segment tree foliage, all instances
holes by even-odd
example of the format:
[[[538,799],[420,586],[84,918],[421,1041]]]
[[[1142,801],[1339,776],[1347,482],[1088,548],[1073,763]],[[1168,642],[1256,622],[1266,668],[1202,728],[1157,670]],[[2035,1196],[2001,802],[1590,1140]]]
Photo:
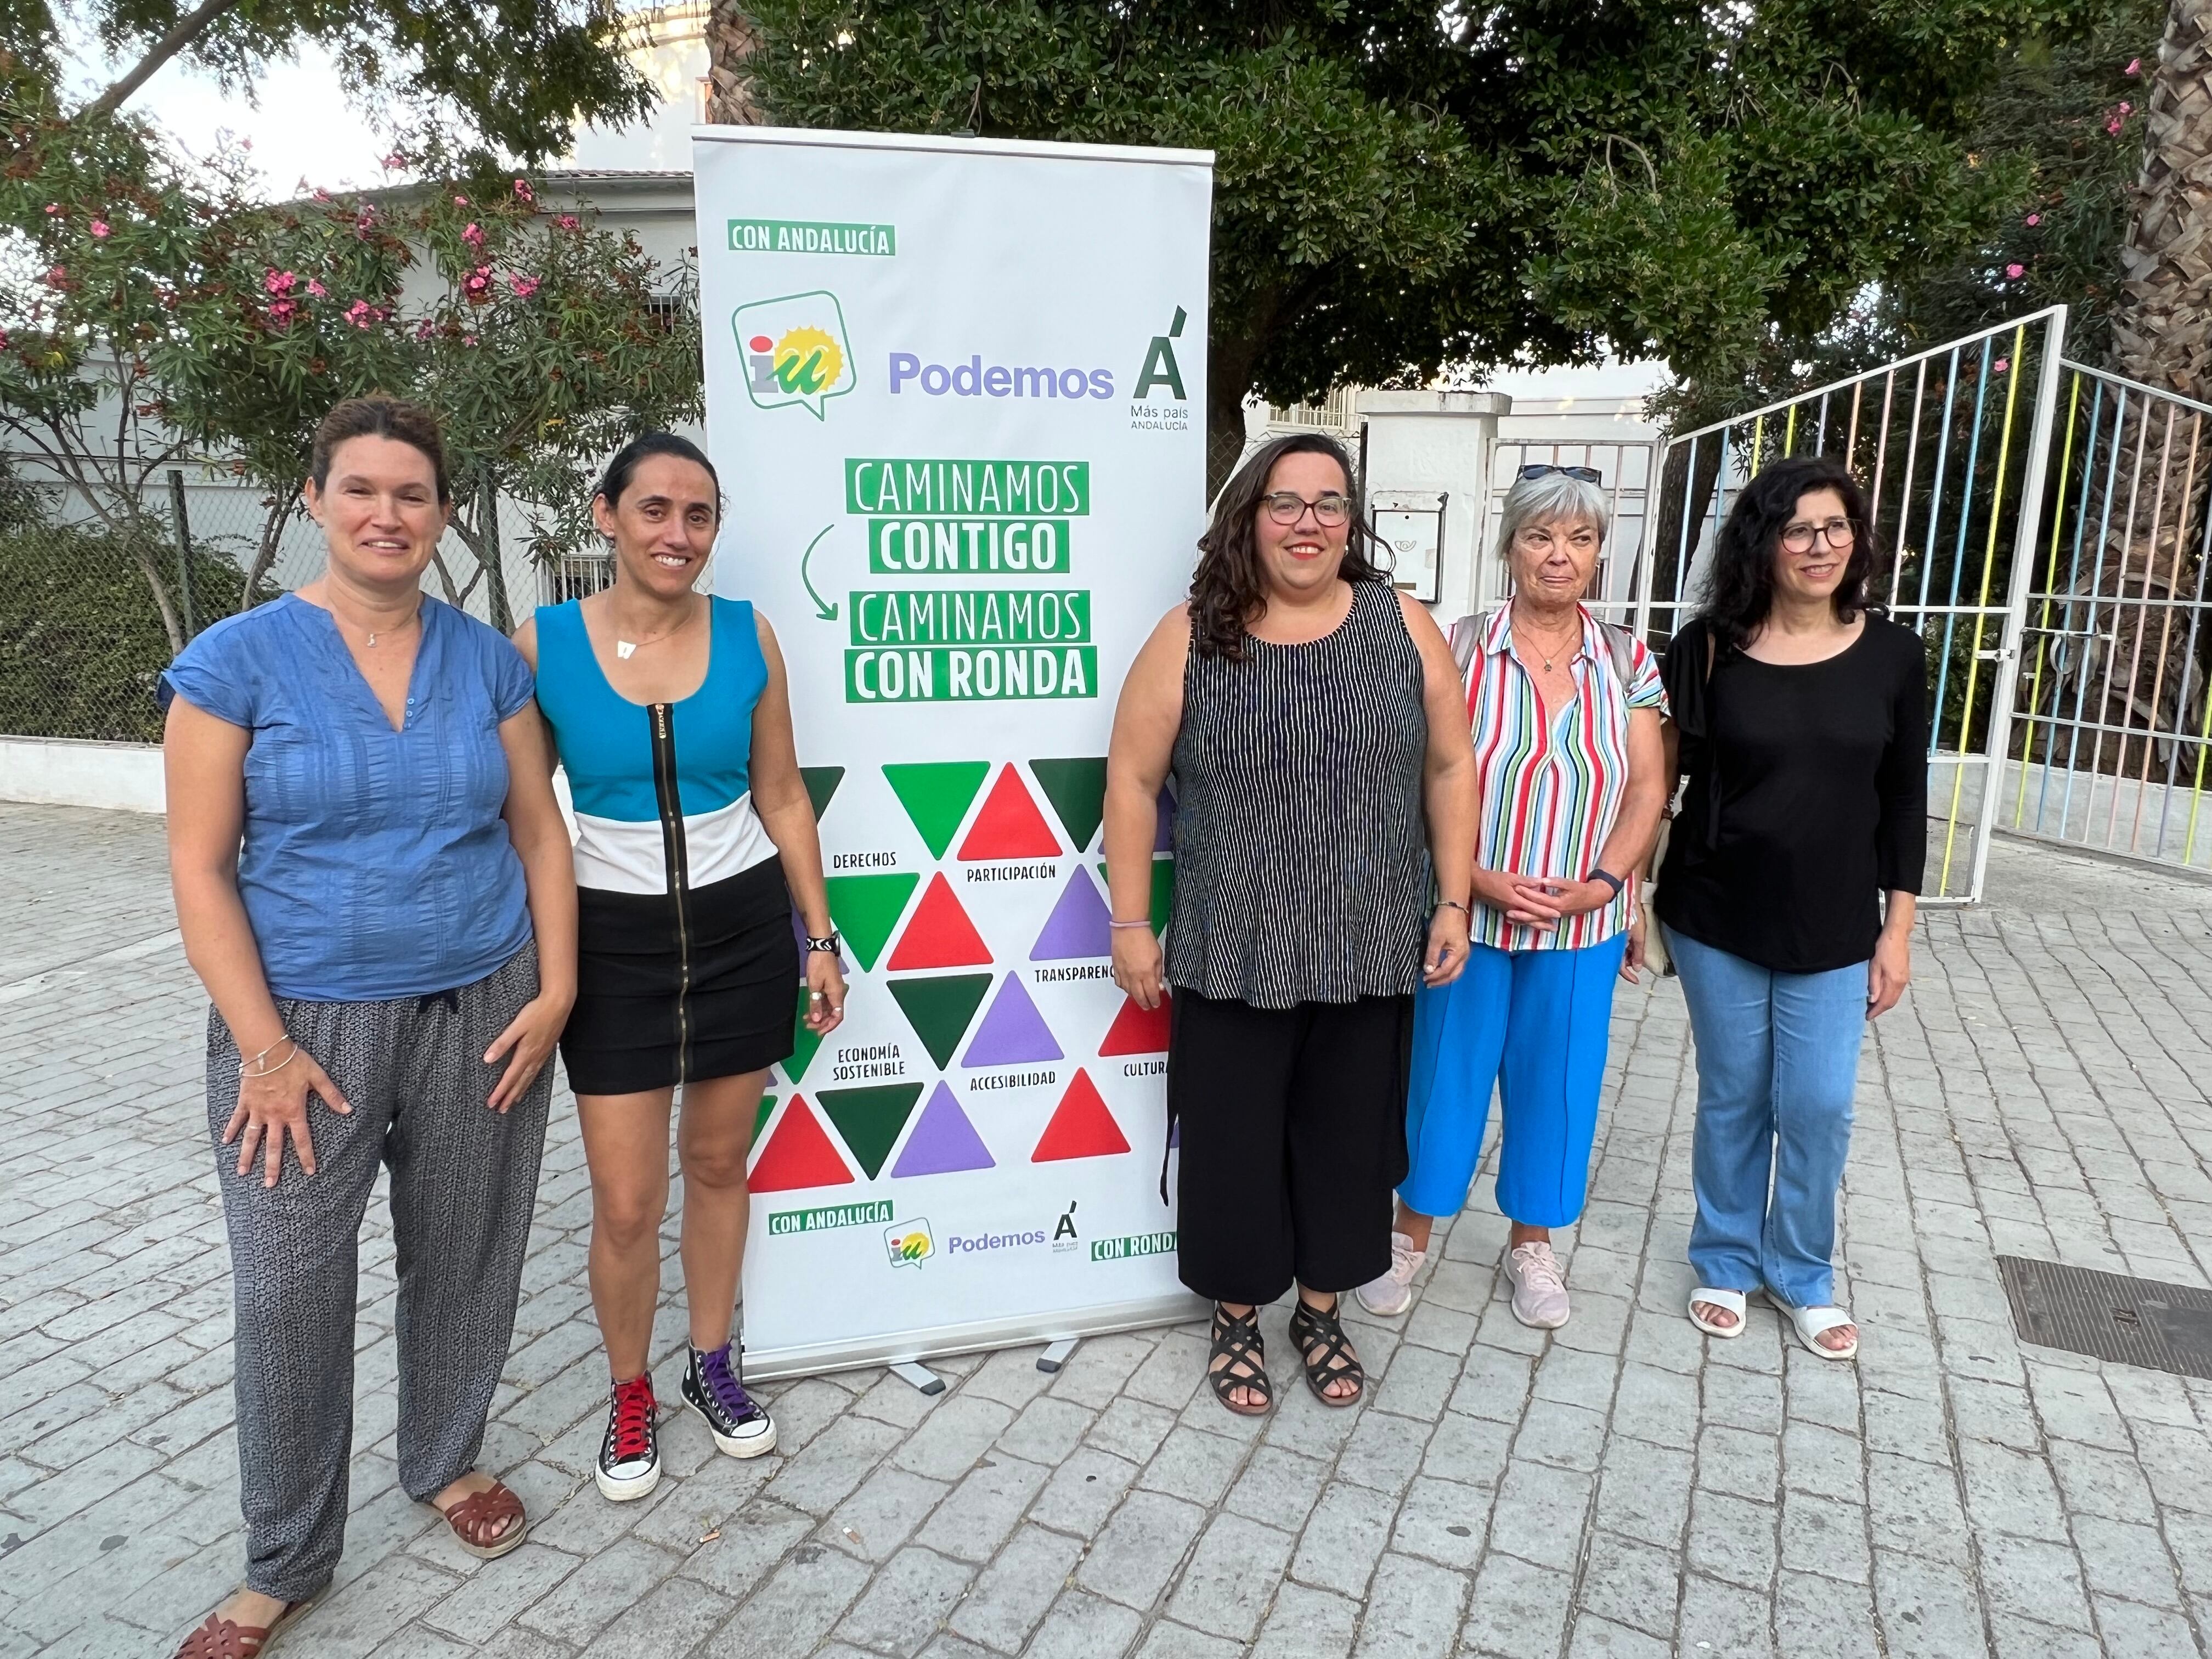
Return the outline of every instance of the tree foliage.
[[[1680,0],[1512,0],[1480,8],[1418,0],[1143,0],[1108,7],[1073,0],[759,0],[752,90],[769,118],[789,124],[1205,147],[1217,152],[1210,424],[1226,430],[1251,389],[1287,404],[1342,380],[1387,385],[1461,365],[1588,362],[1608,350],[1708,376],[1734,372],[1773,337],[1815,339],[1869,282],[1946,257],[1978,235],[2018,179],[1974,163],[1964,134],[2021,34],[2057,13],[2063,0],[1759,0],[1723,8]]]
[[[263,70],[311,41],[331,53],[347,85],[392,129],[427,123],[458,127],[474,141],[533,161],[565,151],[579,120],[617,126],[650,113],[657,96],[623,53],[625,25],[614,0],[92,0],[69,9],[76,27],[90,33],[124,70],[82,113],[111,115],[161,65],[179,56],[214,74],[228,94],[250,97]],[[0,0],[0,37],[13,57],[13,74],[57,93],[63,57],[54,0]]]

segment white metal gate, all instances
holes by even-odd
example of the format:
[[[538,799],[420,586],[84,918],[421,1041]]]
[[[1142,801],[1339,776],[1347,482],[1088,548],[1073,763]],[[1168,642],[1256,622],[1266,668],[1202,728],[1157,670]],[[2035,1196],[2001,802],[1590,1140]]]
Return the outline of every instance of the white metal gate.
[[[1668,440],[1660,457],[1656,501],[1637,563],[1631,609],[1635,628],[1656,646],[1698,603],[1698,585],[1715,533],[1741,484],[1766,461],[1799,453],[1838,455],[1868,487],[1878,586],[1896,619],[1915,628],[1928,646],[1930,681],[1930,853],[1923,903],[1978,902],[2011,745],[2018,665],[2048,480],[2066,310],[2056,307],[1960,338],[1866,373]]]

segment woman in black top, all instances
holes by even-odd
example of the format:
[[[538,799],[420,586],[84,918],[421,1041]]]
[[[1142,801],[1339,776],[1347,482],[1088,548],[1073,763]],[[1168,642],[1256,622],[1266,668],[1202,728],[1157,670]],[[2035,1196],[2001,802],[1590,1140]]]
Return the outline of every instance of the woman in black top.
[[[1347,455],[1332,438],[1308,433],[1271,441],[1238,469],[1218,499],[1187,604],[1164,618],[1130,668],[1117,709],[1109,760],[1104,846],[1114,909],[1115,981],[1147,1010],[1172,994],[1168,1084],[1169,1116],[1181,1127],[1179,1273],[1187,1286],[1216,1302],[1209,1382],[1226,1408],[1249,1416],[1271,1404],[1256,1307],[1299,1286],[1288,1330],[1314,1394],[1332,1407],[1362,1395],[1364,1373],[1336,1315],[1337,1297],[1389,1267],[1391,1190],[1407,1170],[1404,1104],[1413,991],[1455,980],[1466,963],[1475,805],[1468,716],[1446,641],[1421,606],[1395,592],[1373,565]],[[1176,889],[1164,958],[1149,920],[1157,797],[1173,767]],[[1431,854],[1439,878],[1440,903],[1429,909]]]
[[[1655,906],[1686,991],[1700,1077],[1692,1167],[1698,1209],[1688,1254],[1699,1281],[1689,1304],[1692,1322],[1715,1337],[1741,1334],[1746,1292],[1763,1288],[1814,1354],[1850,1359],[1858,1340],[1848,1312],[1832,1304],[1836,1197],[1847,1154],[1858,1054],[1866,1023],[1896,1004],[1910,976],[1909,940],[1925,857],[1926,761],[1925,653],[1918,635],[1867,609],[1872,555],[1864,495],[1842,465],[1809,457],[1775,463],[1744,486],[1717,538],[1703,612],[1674,636],[1665,671],[1680,767],[1690,782],[1659,881]]]

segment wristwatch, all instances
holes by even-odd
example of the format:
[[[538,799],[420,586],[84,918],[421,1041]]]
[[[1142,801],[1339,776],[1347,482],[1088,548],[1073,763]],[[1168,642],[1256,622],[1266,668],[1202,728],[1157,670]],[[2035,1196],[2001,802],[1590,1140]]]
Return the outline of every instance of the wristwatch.
[[[805,947],[808,953],[824,952],[835,955],[841,955],[841,936],[835,929],[823,937],[805,936]]]

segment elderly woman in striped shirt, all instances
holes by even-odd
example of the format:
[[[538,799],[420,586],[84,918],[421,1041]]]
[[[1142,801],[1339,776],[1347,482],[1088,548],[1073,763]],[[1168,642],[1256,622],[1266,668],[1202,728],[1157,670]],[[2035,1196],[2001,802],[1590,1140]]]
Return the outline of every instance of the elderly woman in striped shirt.
[[[1511,1224],[1505,1262],[1515,1316],[1529,1327],[1556,1329],[1570,1317],[1563,1270],[1550,1249],[1550,1230],[1577,1220],[1585,1198],[1616,975],[1632,980],[1642,957],[1642,925],[1632,883],[1653,846],[1666,793],[1661,729],[1665,699],[1657,665],[1639,640],[1594,617],[1582,605],[1608,526],[1607,499],[1594,469],[1536,465],[1524,469],[1504,503],[1498,549],[1513,579],[1513,599],[1488,616],[1462,619],[1452,636],[1473,724],[1480,809],[1468,967],[1458,981],[1418,994],[1407,1123],[1412,1170],[1400,1188],[1390,1271],[1358,1292],[1370,1312],[1395,1316],[1410,1306],[1412,1279],[1425,1258],[1434,1218],[1464,1206],[1479,1157],[1494,1085],[1504,1116],[1496,1201]]]

